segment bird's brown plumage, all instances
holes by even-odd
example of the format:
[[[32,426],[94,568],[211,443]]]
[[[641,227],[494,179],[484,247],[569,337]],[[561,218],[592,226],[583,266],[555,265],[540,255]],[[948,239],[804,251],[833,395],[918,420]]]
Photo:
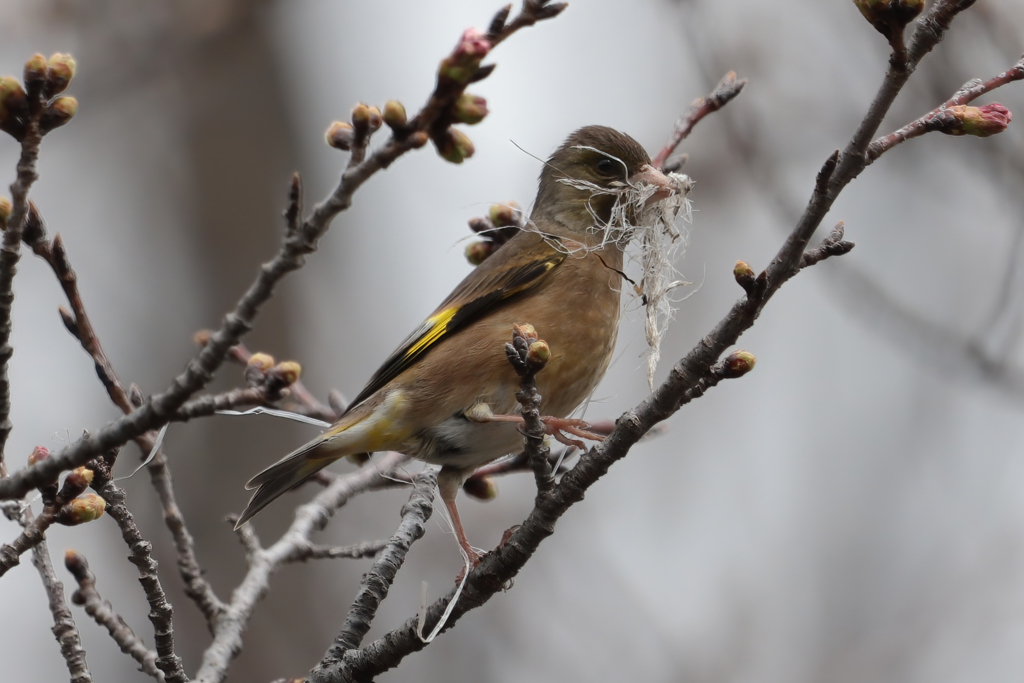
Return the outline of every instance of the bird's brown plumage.
[[[389,358],[343,417],[327,432],[253,478],[248,486],[258,488],[238,524],[242,524],[276,497],[339,457],[364,451],[396,450],[443,466],[442,475],[455,482],[483,464],[522,447],[516,424],[468,420],[465,413],[483,405],[495,414],[512,414],[520,411],[515,396],[519,380],[503,353],[514,324],[531,323],[553,351],[550,361],[537,377],[542,414],[564,418],[588,397],[602,377],[612,357],[619,318],[623,255],[619,243],[603,243],[593,224],[608,221],[614,196],[596,194],[559,181],[569,179],[606,187],[624,187],[642,172],[651,175],[649,155],[630,137],[601,125],[576,130],[554,153],[542,169],[538,193],[527,229],[518,234],[466,277],[424,323]],[[455,497],[449,486],[441,490],[447,502]]]

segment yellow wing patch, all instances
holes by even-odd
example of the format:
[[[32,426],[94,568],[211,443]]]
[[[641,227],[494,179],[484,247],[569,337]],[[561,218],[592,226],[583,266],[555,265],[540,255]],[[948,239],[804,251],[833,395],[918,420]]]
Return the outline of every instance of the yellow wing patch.
[[[404,353],[404,357],[408,358],[416,355],[424,349],[429,347],[444,335],[447,329],[449,323],[459,310],[457,307],[452,307],[430,317],[427,321],[430,329]]]

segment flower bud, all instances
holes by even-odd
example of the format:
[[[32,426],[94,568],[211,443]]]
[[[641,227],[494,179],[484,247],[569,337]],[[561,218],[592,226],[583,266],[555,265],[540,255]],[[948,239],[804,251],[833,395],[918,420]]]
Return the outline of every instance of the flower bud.
[[[76,576],[80,573],[83,573],[88,570],[88,563],[85,557],[81,555],[72,549],[67,549],[65,552],[65,567]]]
[[[374,132],[379,129],[383,121],[380,110],[376,107],[370,106],[360,103],[353,108],[351,118],[352,124],[356,131],[361,134],[368,134]]]
[[[39,120],[40,131],[44,134],[56,128],[64,125],[74,117],[78,109],[78,103],[76,98],[68,96],[58,98],[45,108]]]
[[[302,370],[301,366],[298,362],[292,361],[286,361],[278,364],[268,372],[268,376],[281,382],[283,387],[290,386],[299,380]]]
[[[73,526],[93,521],[100,518],[105,511],[106,503],[103,498],[96,494],[86,494],[73,500],[62,508],[58,514],[55,521],[66,526]]]
[[[498,487],[493,478],[485,476],[471,476],[463,483],[463,489],[466,494],[481,501],[489,501],[495,499],[499,493]]]
[[[68,474],[60,491],[59,498],[63,500],[74,499],[86,490],[94,479],[94,472],[88,468],[83,466],[77,468]]]
[[[327,144],[331,147],[345,151],[350,150],[355,138],[355,132],[352,125],[348,123],[340,121],[335,121],[328,129],[325,136]]]
[[[901,34],[907,25],[923,10],[925,0],[854,0],[855,5],[874,28],[888,38]]]
[[[6,132],[19,141],[24,137],[25,125],[28,116],[27,97],[24,89],[18,80],[10,76],[2,76],[0,80],[0,129]]]
[[[94,476],[94,471],[85,466],[81,466],[74,469],[66,478],[66,482],[74,478],[74,486],[81,486],[83,489],[87,487],[92,483]]]
[[[745,262],[740,260],[736,262],[733,273],[738,284],[745,289],[749,289],[755,283],[755,274],[751,267]]]
[[[405,128],[407,122],[407,114],[405,108],[400,102],[394,100],[390,100],[385,103],[382,115],[383,120],[390,128],[395,129]]]
[[[954,106],[950,110],[956,122],[951,126],[940,130],[945,133],[952,135],[970,135],[980,137],[988,137],[1006,130],[1012,118],[1012,113],[1005,107],[998,103],[993,103],[978,107],[963,105]]]
[[[725,378],[736,378],[741,377],[751,371],[754,367],[756,363],[756,359],[754,355],[746,351],[738,350],[731,353],[725,360]]]
[[[28,458],[28,465],[31,466],[46,459],[50,456],[50,452],[45,446],[35,446]]]
[[[262,373],[265,373],[275,366],[275,361],[273,357],[265,353],[259,352],[251,355],[246,366]]]
[[[491,44],[484,34],[473,28],[468,28],[463,34],[454,51],[442,60],[439,69],[439,80],[445,80],[464,85],[470,82],[478,69],[483,58],[487,55],[491,48]]]
[[[42,87],[46,80],[47,68],[47,60],[43,55],[37,53],[26,62],[25,66],[23,79],[26,90],[31,90],[36,87]]]
[[[546,342],[542,340],[537,340],[530,344],[527,360],[536,369],[540,369],[549,361],[551,354],[550,348]]]
[[[513,324],[513,332],[514,336],[520,336],[531,342],[538,340],[538,334],[534,326],[525,322],[524,324]]]
[[[487,116],[488,112],[487,103],[485,98],[469,94],[464,92],[454,104],[454,116],[457,121],[471,125],[479,123]]]
[[[47,82],[44,91],[45,98],[50,98],[63,92],[68,86],[76,74],[77,66],[75,59],[70,54],[56,53],[48,59],[46,77]]]
[[[434,139],[439,155],[446,160],[452,163],[461,164],[465,159],[473,156],[475,149],[471,140],[466,135],[456,128],[450,127],[442,134],[440,141],[436,138]]]
[[[491,255],[496,249],[497,245],[493,242],[488,240],[484,241],[475,241],[468,244],[465,250],[465,257],[470,264],[475,266],[479,265]]]
[[[519,218],[521,211],[517,203],[512,200],[504,204],[492,204],[489,211],[489,218],[492,224],[497,227],[515,226],[519,227],[520,223]]]

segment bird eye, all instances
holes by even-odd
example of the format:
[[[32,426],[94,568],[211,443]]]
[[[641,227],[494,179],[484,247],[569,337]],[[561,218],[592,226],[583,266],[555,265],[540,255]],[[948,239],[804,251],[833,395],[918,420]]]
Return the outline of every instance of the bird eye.
[[[596,162],[596,170],[602,175],[607,176],[620,175],[621,164],[609,158],[602,158]]]

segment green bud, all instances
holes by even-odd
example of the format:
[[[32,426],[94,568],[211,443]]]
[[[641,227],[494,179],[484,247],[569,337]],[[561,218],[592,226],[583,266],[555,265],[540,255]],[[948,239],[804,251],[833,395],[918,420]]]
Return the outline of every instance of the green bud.
[[[49,59],[47,63],[46,84],[44,91],[44,97],[49,98],[64,92],[76,74],[77,66],[75,59],[69,54],[55,53]]]
[[[465,257],[470,264],[475,266],[479,265],[491,255],[495,251],[496,247],[495,242],[487,241],[478,241],[470,242],[465,249]]]
[[[66,526],[73,526],[93,521],[100,518],[105,511],[106,503],[103,498],[96,494],[86,494],[75,499],[63,507],[58,514],[55,521]]]
[[[475,149],[471,140],[463,133],[459,130],[453,127],[449,127],[442,135],[440,141],[435,138],[434,141],[440,156],[451,163],[461,164],[464,160],[473,156]]]
[[[481,122],[488,114],[487,102],[484,98],[467,93],[463,93],[455,103],[454,108],[454,116],[457,121],[471,125]]]
[[[385,103],[382,115],[383,120],[390,128],[395,129],[405,128],[407,122],[407,114],[405,108],[400,102],[394,100],[390,100]]]

